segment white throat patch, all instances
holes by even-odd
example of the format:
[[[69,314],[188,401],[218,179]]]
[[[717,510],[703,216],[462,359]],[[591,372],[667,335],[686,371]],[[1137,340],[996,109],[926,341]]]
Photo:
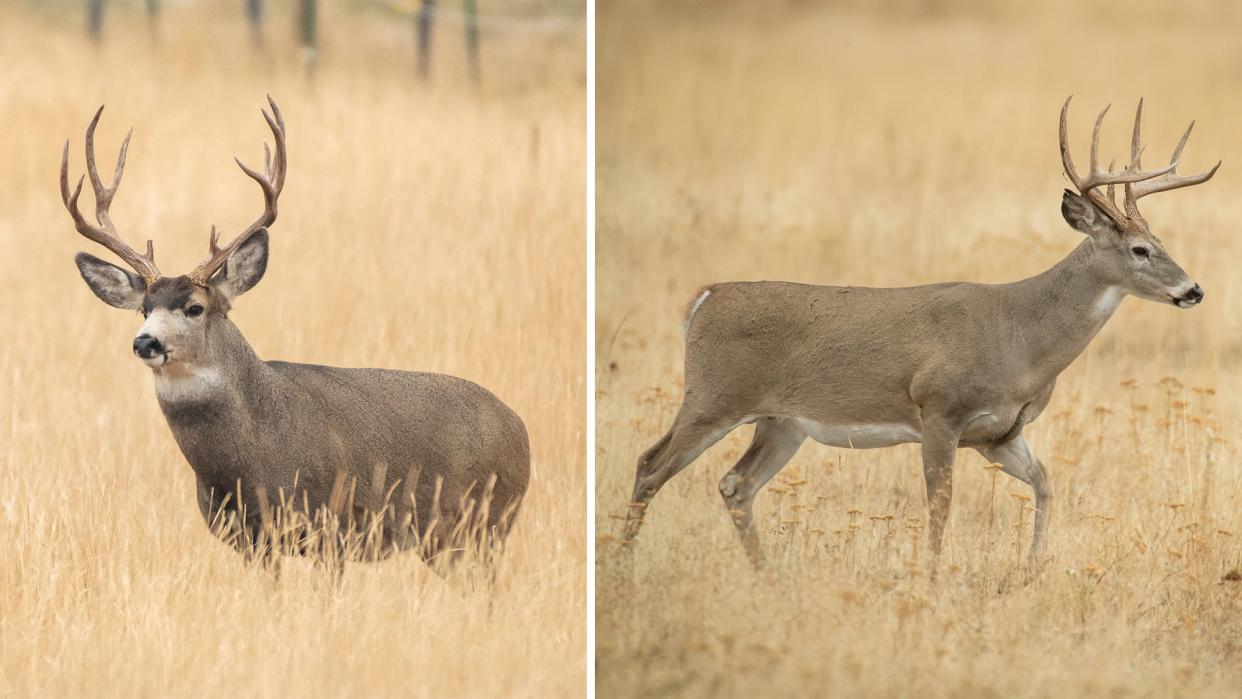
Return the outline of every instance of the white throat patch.
[[[202,401],[210,398],[218,392],[224,384],[219,370],[212,368],[196,368],[194,369],[182,369],[176,372],[161,371],[155,373],[155,386],[158,400],[165,402]]]
[[[1100,319],[1107,319],[1113,314],[1123,300],[1125,295],[1123,291],[1117,287],[1109,287],[1097,300],[1093,308],[1095,316]]]

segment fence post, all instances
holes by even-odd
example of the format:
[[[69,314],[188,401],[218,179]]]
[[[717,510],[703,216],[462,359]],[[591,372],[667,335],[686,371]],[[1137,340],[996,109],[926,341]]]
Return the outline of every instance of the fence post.
[[[263,0],[245,0],[245,12],[250,28],[252,45],[258,49],[262,49],[264,45],[263,18]]]
[[[89,37],[96,42],[102,41],[102,34],[105,8],[103,0],[87,0],[87,28]]]
[[[160,41],[159,30],[159,18],[161,7],[159,0],[146,0],[145,4],[148,22],[148,28],[151,39],[153,43],[158,45]]]
[[[477,0],[463,0],[463,8],[465,16],[465,36],[469,68],[471,78],[476,84],[481,80],[479,52],[479,30],[477,6]]]
[[[317,61],[317,0],[300,0],[298,18],[300,43],[302,51],[302,57],[308,74],[313,74]]]
[[[426,80],[430,76],[431,42],[432,21],[435,11],[435,0],[422,0],[420,8],[416,16],[417,49],[418,53],[417,71],[420,78]]]

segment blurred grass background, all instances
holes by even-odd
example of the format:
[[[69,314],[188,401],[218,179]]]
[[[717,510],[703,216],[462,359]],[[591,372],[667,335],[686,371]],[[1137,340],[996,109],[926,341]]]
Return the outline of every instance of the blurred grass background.
[[[470,76],[459,3],[438,3],[426,78],[419,77],[415,22],[421,3],[318,2],[314,62],[302,43],[297,2],[266,2],[260,43],[238,2],[163,2],[153,21],[144,2],[108,2],[97,41],[89,37],[86,2],[0,4],[0,348],[0,468],[7,486],[0,498],[0,694],[7,696],[579,696],[584,683],[585,471],[583,410],[585,41],[582,3],[480,1],[479,76]],[[161,269],[171,274],[187,272],[205,253],[211,223],[236,232],[262,209],[261,193],[230,160],[259,164],[268,130],[258,112],[269,92],[280,103],[287,125],[290,165],[266,279],[235,308],[232,316],[261,357],[345,366],[375,366],[451,373],[486,385],[523,416],[532,437],[533,479],[492,595],[444,583],[413,556],[349,568],[339,590],[306,563],[293,563],[277,586],[210,535],[195,506],[194,480],[157,407],[148,371],[133,359],[128,345],[141,317],[106,307],[89,293],[71,262],[76,250],[108,255],[76,234],[58,196],[57,179],[62,143],[70,137],[71,171],[81,174],[83,131],[98,104],[108,104],[96,138],[101,168],[110,168],[127,127],[135,126],[127,170],[111,212],[122,234],[134,247],[152,237]]]
[[[1100,696],[1234,695],[1239,684],[1242,470],[1238,462],[1239,301],[1238,238],[1242,48],[1236,40],[1242,9],[1232,3],[934,2],[601,2],[598,19],[597,286],[597,662],[600,696]],[[1167,158],[1187,121],[1198,119],[1181,170],[1195,173],[1223,158],[1221,172],[1208,184],[1143,200],[1152,229],[1207,293],[1205,305],[1189,312],[1128,299],[1083,356],[1062,376],[1050,406],[1025,433],[1052,473],[1059,503],[1049,530],[1053,563],[1034,585],[1013,589],[1030,538],[1029,488],[993,471],[974,452],[961,452],[942,576],[932,583],[922,554],[925,501],[917,445],[877,451],[837,450],[809,443],[756,501],[756,518],[774,566],[762,576],[750,572],[715,485],[747,445],[751,428],[740,429],[671,481],[650,506],[631,570],[621,565],[617,542],[638,456],[666,430],[681,399],[682,314],[696,288],[719,281],[773,279],[813,283],[897,286],[952,280],[1003,282],[1034,275],[1063,258],[1080,241],[1058,212],[1063,177],[1057,147],[1057,110],[1072,93],[1071,139],[1084,158],[1093,117],[1109,101],[1102,156],[1125,155],[1134,105],[1143,96],[1147,163]]]

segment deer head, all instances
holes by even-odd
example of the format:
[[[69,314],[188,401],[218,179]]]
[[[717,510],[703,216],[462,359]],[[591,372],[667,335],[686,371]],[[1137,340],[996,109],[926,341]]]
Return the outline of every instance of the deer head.
[[[158,372],[177,365],[192,366],[206,358],[210,325],[226,317],[234,299],[257,284],[265,272],[268,252],[267,228],[277,219],[277,200],[283,188],[287,169],[284,121],[278,107],[269,95],[270,113],[263,109],[263,115],[275,138],[275,155],[265,143],[265,170],[261,174],[235,159],[243,172],[259,184],[264,198],[264,212],[229,243],[221,248],[215,226],[211,229],[208,258],[186,275],[171,277],[162,275],[155,263],[152,241],[148,240],[145,254],[140,254],[121,240],[108,212],[123,173],[131,131],[122,144],[111,183],[106,186],[100,178],[95,164],[94,133],[104,108],[100,107],[88,126],[85,139],[86,168],[95,194],[96,224],[90,223],[77,206],[84,178],[70,191],[68,175],[69,141],[65,143],[60,174],[60,188],[63,201],[79,234],[115,253],[132,271],[80,251],[74,259],[82,277],[96,296],[113,307],[140,311],[145,318],[131,345],[136,356]]]
[[[1060,147],[1064,169],[1077,191],[1064,190],[1061,212],[1072,227],[1091,237],[1098,271],[1112,284],[1127,293],[1146,299],[1189,308],[1201,302],[1205,293],[1169,255],[1138,209],[1138,200],[1146,195],[1202,183],[1211,178],[1220,166],[1220,162],[1206,172],[1188,176],[1179,175],[1176,169],[1194,124],[1193,120],[1180,139],[1167,166],[1144,172],[1140,161],[1143,149],[1140,138],[1143,101],[1139,101],[1132,134],[1130,165],[1120,172],[1114,172],[1112,163],[1106,171],[1100,169],[1098,158],[1099,133],[1108,107],[1101,111],[1094,125],[1090,155],[1090,170],[1087,176],[1080,176],[1075,169],[1069,150],[1067,116],[1071,96],[1064,103],[1060,117]],[[1124,208],[1116,206],[1115,185],[1124,187]]]

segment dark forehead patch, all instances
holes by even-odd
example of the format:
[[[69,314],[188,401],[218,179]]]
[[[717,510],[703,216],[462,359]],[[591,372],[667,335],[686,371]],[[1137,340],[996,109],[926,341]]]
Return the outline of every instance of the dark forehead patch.
[[[143,302],[144,311],[148,313],[158,308],[173,309],[181,309],[188,303],[194,291],[197,286],[185,275],[176,277],[163,277],[154,282],[148,289]]]

